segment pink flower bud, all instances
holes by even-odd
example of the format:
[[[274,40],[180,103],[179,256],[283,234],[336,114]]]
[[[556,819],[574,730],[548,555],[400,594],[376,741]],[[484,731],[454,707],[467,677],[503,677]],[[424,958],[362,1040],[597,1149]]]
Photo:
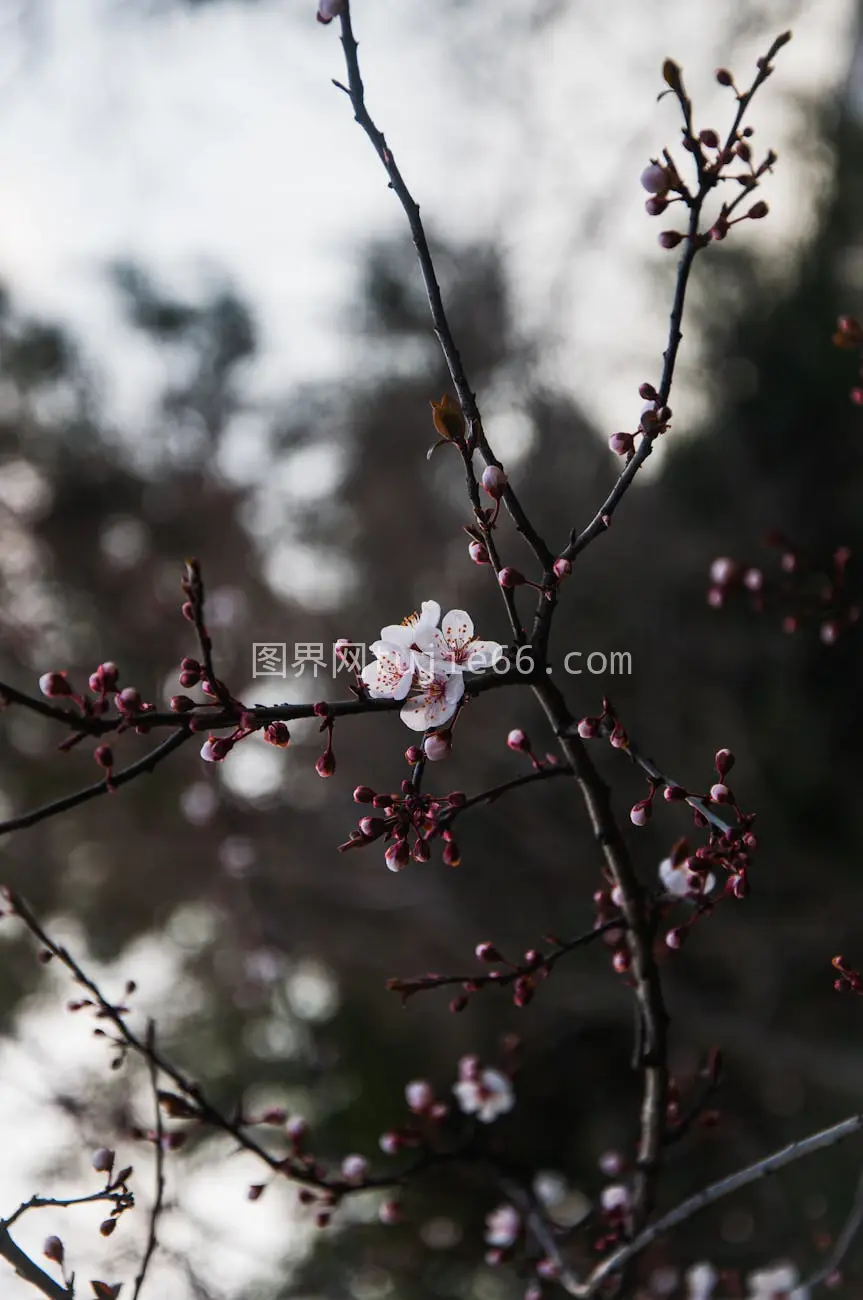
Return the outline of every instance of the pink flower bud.
[[[666,946],[672,950],[679,950],[682,946],[686,932],[681,928],[677,927],[669,930],[666,935],[665,940]]]
[[[500,500],[508,484],[508,478],[505,472],[499,467],[495,465],[488,465],[483,473],[481,481],[484,489],[494,500]]]
[[[503,961],[502,956],[490,941],[483,941],[478,944],[475,949],[475,955],[481,961],[489,963],[499,963]]]
[[[113,1167],[115,1156],[115,1152],[105,1147],[97,1149],[93,1154],[91,1161],[93,1168],[98,1172],[110,1172]]]
[[[643,171],[640,178],[640,184],[650,195],[660,195],[669,189],[671,178],[667,168],[656,162],[652,162]]]
[[[439,761],[446,758],[452,751],[451,733],[447,732],[435,732],[425,738],[423,747],[426,758],[430,761]]]
[[[294,1116],[287,1120],[285,1127],[286,1134],[294,1144],[299,1144],[306,1137],[308,1130],[308,1124],[304,1117],[300,1116]]]
[[[651,806],[649,802],[645,801],[639,801],[631,808],[630,815],[630,819],[633,824],[638,827],[642,827],[646,825],[651,815]]]
[[[614,453],[621,456],[629,454],[634,448],[634,439],[632,434],[624,431],[613,434],[609,439],[609,446]]]
[[[553,570],[557,578],[561,580],[572,572],[572,563],[568,558],[560,556],[556,559],[553,566]]]
[[[460,865],[461,859],[460,852],[454,841],[450,841],[444,846],[443,857],[443,861],[446,866],[456,867]]]
[[[720,587],[727,585],[735,575],[737,567],[732,559],[728,557],[719,557],[713,561],[710,567],[710,579],[713,584]]]
[[[39,687],[42,693],[48,698],[55,698],[72,695],[73,691],[66,677],[65,672],[49,672],[39,677]],[[59,1240],[53,1237],[48,1240]]]
[[[434,1101],[434,1094],[430,1083],[425,1080],[416,1080],[407,1084],[405,1088],[405,1096],[409,1109],[415,1113],[419,1114],[427,1111]]]
[[[378,1213],[379,1221],[386,1226],[397,1224],[403,1220],[403,1212],[399,1203],[393,1200],[389,1200],[381,1203]]]
[[[720,803],[729,803],[733,802],[733,797],[728,787],[723,783],[714,783],[710,789],[710,797],[713,802]]]
[[[664,194],[650,197],[645,202],[645,210],[648,216],[659,216],[667,209],[669,202],[668,198]]]
[[[384,1154],[391,1155],[397,1155],[402,1148],[403,1143],[398,1133],[394,1131],[389,1131],[382,1134],[379,1140],[379,1147]]]
[[[344,11],[345,5],[343,0],[318,0],[317,16],[317,21],[322,24],[327,25],[336,17],[340,16]]]
[[[364,1181],[369,1171],[368,1161],[360,1155],[353,1154],[345,1157],[341,1164],[341,1173],[346,1182],[357,1185]]]
[[[531,748],[529,740],[525,732],[520,729],[513,729],[508,733],[507,742],[508,747],[517,752],[530,753]]]
[[[387,847],[385,854],[386,865],[390,871],[397,872],[402,870],[410,860],[410,852],[408,841],[403,838],[395,841]]]
[[[768,215],[769,209],[768,204],[762,200],[755,203],[749,210],[747,214],[748,218],[757,220],[762,219]]]
[[[715,73],[715,79],[722,87],[729,87],[733,85],[733,77],[730,71],[724,68],[718,68]]]
[[[111,769],[114,761],[112,749],[107,745],[99,745],[94,751],[93,757],[98,765],[105,769]]]
[[[620,1175],[624,1168],[625,1163],[622,1155],[618,1151],[610,1150],[603,1153],[599,1160],[599,1167],[601,1171],[606,1177],[613,1178]]]
[[[683,241],[684,237],[680,232],[672,230],[668,230],[662,232],[658,238],[658,242],[663,249],[670,250],[675,248]]]
[[[840,632],[840,626],[836,620],[827,620],[821,624],[819,631],[820,640],[826,645],[831,645],[835,643],[839,636]]]
[[[733,767],[735,760],[733,753],[728,748],[722,748],[716,752],[714,761],[716,770],[720,777],[724,778]]]
[[[269,744],[279,747],[286,748],[290,743],[290,733],[286,724],[282,721],[273,721],[264,728],[263,735],[264,740]]]
[[[405,752],[405,759],[408,764],[415,767],[423,758],[423,751],[417,746],[411,744]]]
[[[682,787],[674,785],[667,785],[663,791],[663,797],[668,802],[675,802],[684,800],[686,796],[686,792]]]
[[[125,688],[115,695],[115,703],[119,711],[125,714],[134,714],[140,711],[142,700],[140,693],[137,688],[129,686]]]
[[[489,554],[486,545],[476,539],[469,544],[469,555],[473,562],[479,565],[486,565],[491,563]]]
[[[353,792],[353,798],[355,802],[362,804],[372,803],[376,793],[369,787],[365,785],[358,785]]]
[[[512,567],[506,566],[499,571],[498,576],[499,585],[503,588],[507,589],[516,587],[524,584],[525,578],[519,571]]]
[[[615,951],[612,963],[615,971],[619,974],[625,973],[630,969],[631,961],[629,953],[626,949],[620,948]]]
[[[171,697],[170,704],[171,711],[179,713],[187,712],[195,707],[194,701],[189,697],[185,695],[176,695]]]
[[[336,760],[332,750],[328,749],[318,758],[315,765],[315,769],[318,775],[322,778],[328,778],[332,776],[336,769]]]
[[[50,1260],[62,1265],[64,1257],[64,1249],[62,1241],[56,1236],[49,1236],[45,1241],[43,1247],[43,1254]]]
[[[764,581],[763,573],[758,568],[748,568],[743,576],[743,583],[748,590],[754,593],[761,591]]]
[[[578,725],[578,734],[583,739],[591,739],[596,738],[599,733],[599,720],[592,717],[586,717],[581,719]]]

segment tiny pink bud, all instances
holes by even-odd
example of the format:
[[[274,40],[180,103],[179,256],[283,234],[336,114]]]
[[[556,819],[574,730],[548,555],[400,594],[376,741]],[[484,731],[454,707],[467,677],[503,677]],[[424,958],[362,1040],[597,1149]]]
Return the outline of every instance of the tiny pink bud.
[[[710,797],[713,802],[720,803],[729,803],[733,802],[733,797],[728,787],[723,783],[714,783],[710,789]]]
[[[715,73],[715,79],[721,86],[728,87],[733,86],[733,77],[730,71],[724,68],[718,68]]]
[[[499,585],[503,588],[507,589],[516,587],[524,584],[525,578],[519,571],[512,567],[506,566],[499,571],[498,578]]]
[[[666,946],[672,950],[678,950],[682,947],[686,931],[679,927],[676,927],[669,930],[666,935],[665,940]]]
[[[630,819],[633,824],[638,827],[644,827],[650,818],[651,812],[651,806],[649,802],[645,801],[639,801],[630,809]]]
[[[499,963],[503,961],[502,956],[492,943],[488,941],[483,941],[478,944],[475,949],[475,955],[481,961],[489,963]]]
[[[112,749],[107,745],[99,745],[94,751],[93,757],[98,765],[105,769],[111,769],[114,761]]]
[[[371,803],[375,796],[375,792],[371,788],[366,785],[358,785],[353,792],[353,798],[355,802],[362,804]]]
[[[331,749],[327,749],[317,760],[315,765],[315,769],[318,775],[322,778],[327,778],[332,776],[336,769],[336,762],[335,757]]]
[[[553,566],[553,570],[557,578],[561,580],[572,572],[572,563],[568,558],[561,556],[556,559]]]
[[[529,753],[531,748],[530,743],[526,734],[523,730],[517,728],[510,731],[507,737],[507,742],[508,747],[517,752],[522,752]]]
[[[640,178],[641,187],[654,196],[668,191],[671,178],[667,169],[658,163],[652,162],[643,171]]]
[[[614,453],[621,456],[630,454],[634,447],[634,439],[632,434],[624,431],[613,434],[609,439],[609,446]]]
[[[115,1152],[105,1146],[96,1150],[92,1155],[91,1162],[94,1169],[98,1172],[110,1172],[113,1167],[115,1156]]]
[[[68,682],[65,672],[49,672],[39,677],[39,688],[44,695],[49,698],[55,698],[72,695],[72,688]],[[49,1238],[49,1240],[59,1240],[56,1238]]]
[[[427,1111],[434,1101],[434,1094],[431,1084],[425,1080],[414,1080],[405,1086],[405,1095],[408,1107],[417,1114]]]
[[[837,640],[840,633],[840,626],[836,620],[827,620],[821,624],[819,632],[820,639],[824,645],[833,645]]]
[[[737,567],[732,559],[728,557],[720,557],[712,562],[710,569],[710,579],[713,584],[720,587],[727,585],[735,575]]]
[[[599,720],[592,717],[586,717],[581,719],[578,725],[578,734],[583,739],[591,739],[596,738],[599,733]]]
[[[769,211],[768,204],[763,200],[755,203],[746,215],[751,219],[757,220],[766,217]]]
[[[612,963],[615,971],[620,974],[626,973],[630,969],[631,961],[629,952],[626,949],[620,948],[614,952]]]
[[[132,714],[136,713],[140,710],[142,699],[139,691],[134,687],[126,687],[115,695],[115,702],[119,711],[128,714]]]
[[[402,1140],[397,1132],[393,1131],[389,1131],[382,1134],[379,1140],[379,1147],[383,1153],[392,1156],[398,1154],[403,1145]]]
[[[341,1173],[346,1182],[355,1185],[361,1184],[365,1179],[369,1171],[368,1161],[361,1155],[353,1154],[345,1157],[341,1164]]]
[[[708,128],[701,131],[699,137],[700,142],[706,147],[712,149],[718,148],[719,144],[719,138],[717,134],[713,129]]]
[[[179,713],[186,712],[194,708],[195,704],[191,698],[181,694],[172,696],[170,702],[171,711]]]
[[[645,202],[645,210],[648,216],[659,216],[668,208],[669,201],[665,194],[650,197]]]
[[[50,1260],[62,1265],[64,1257],[64,1249],[62,1241],[56,1236],[49,1236],[45,1241],[43,1247],[43,1254]]]
[[[663,249],[670,250],[675,248],[683,241],[684,237],[680,232],[672,230],[662,231],[658,238],[658,242]]]
[[[294,1144],[299,1144],[306,1137],[308,1130],[308,1124],[304,1117],[300,1116],[293,1116],[286,1122],[285,1129],[287,1135]]]
[[[622,1172],[625,1166],[623,1156],[617,1150],[610,1150],[605,1152],[601,1155],[598,1163],[601,1171],[605,1176],[611,1178],[618,1177]]]
[[[508,478],[505,472],[499,467],[495,465],[488,465],[483,473],[481,481],[484,489],[493,499],[500,500],[508,484]]]
[[[743,582],[746,588],[750,591],[756,593],[762,589],[764,581],[763,573],[758,568],[748,568],[743,576]]]
[[[714,761],[716,770],[720,777],[723,778],[730,772],[735,762],[735,758],[732,752],[726,748],[722,748],[716,752]]]
[[[479,565],[486,565],[491,563],[490,557],[487,548],[484,543],[474,539],[469,546],[469,555],[473,562]]]
[[[316,17],[318,22],[325,25],[329,24],[334,18],[339,16],[344,12],[345,6],[344,0],[318,0],[318,5]]]
[[[399,1203],[393,1200],[389,1200],[381,1203],[378,1213],[379,1221],[386,1226],[391,1226],[397,1224],[403,1220],[403,1212]]]
[[[385,854],[386,865],[390,871],[399,872],[410,862],[410,852],[408,841],[403,838],[395,841],[387,847]]]
[[[460,865],[461,859],[460,852],[454,841],[451,840],[445,845],[442,857],[445,866],[456,867]]]
[[[439,761],[445,759],[452,751],[451,732],[435,732],[425,738],[423,746],[425,757],[430,761]]]
[[[663,791],[663,797],[668,802],[675,802],[684,800],[686,797],[686,792],[682,787],[675,785],[667,785]]]
[[[290,743],[290,733],[286,724],[282,721],[275,721],[268,724],[263,731],[263,737],[266,743],[279,747],[286,748]]]
[[[417,746],[411,744],[405,752],[405,760],[410,766],[415,766],[422,761],[424,751]]]

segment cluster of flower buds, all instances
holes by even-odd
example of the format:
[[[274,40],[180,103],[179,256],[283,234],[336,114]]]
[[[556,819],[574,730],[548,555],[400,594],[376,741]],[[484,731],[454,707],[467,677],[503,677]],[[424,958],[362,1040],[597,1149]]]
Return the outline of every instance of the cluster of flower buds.
[[[734,182],[739,188],[735,198],[722,204],[718,217],[708,232],[692,235],[673,229],[662,230],[657,240],[663,249],[671,250],[693,237],[697,248],[703,247],[711,240],[724,240],[732,227],[742,221],[763,219],[768,213],[768,205],[759,199],[744,212],[734,215],[741,204],[758,186],[762,178],[771,171],[776,161],[776,154],[770,149],[758,165],[754,164],[750,141],[754,133],[752,128],[736,121],[734,130],[724,141],[713,128],[705,128],[696,135],[691,127],[692,107],[684,87],[681,69],[669,58],[663,65],[663,77],[670,91],[678,100],[684,121],[681,145],[693,158],[695,166],[695,189],[685,182],[675,161],[667,149],[663,150],[661,158],[653,158],[641,174],[640,183],[649,196],[644,205],[649,216],[662,216],[672,203],[681,203],[687,211],[701,202],[720,181]],[[734,87],[733,77],[726,69],[718,69],[716,76],[720,85]],[[790,33],[786,33],[774,43],[773,54],[790,39]],[[770,67],[759,68],[762,77]]]
[[[448,823],[453,814],[463,807],[466,801],[465,795],[458,791],[442,796],[432,796],[417,790],[411,780],[405,779],[398,793],[379,793],[364,784],[356,787],[353,797],[356,803],[370,806],[373,811],[362,816],[348,840],[339,846],[340,851],[365,847],[378,841],[386,845],[384,856],[387,867],[394,872],[401,871],[410,861],[427,862],[431,855],[431,842],[438,837],[443,840],[443,861],[446,866],[458,866],[461,860],[459,850]],[[413,745],[407,752],[408,761],[419,761],[424,755]]]
[[[110,726],[118,735],[133,724],[137,734],[146,734],[149,728],[143,715],[155,712],[155,704],[144,701],[138,689],[132,686],[120,687],[119,671],[115,663],[107,661],[98,665],[88,678],[89,695],[77,692],[64,671],[45,672],[39,679],[39,687],[42,694],[50,700],[67,701],[79,710],[84,724],[59,745],[60,751],[67,751],[81,742],[88,731],[86,724],[87,719],[110,719]],[[108,789],[112,791],[113,750],[108,744],[102,743],[96,746],[93,753],[94,760],[104,772]],[[111,719],[112,705],[116,714]]]
[[[779,617],[784,631],[791,634],[809,622],[817,624],[821,641],[826,645],[833,645],[845,631],[860,620],[860,607],[851,597],[847,587],[847,568],[852,555],[850,549],[843,546],[835,550],[829,568],[823,569],[810,562],[784,534],[773,531],[766,535],[764,543],[780,553],[778,573],[766,573],[762,567],[744,564],[726,556],[717,558],[711,565],[707,601],[712,608],[722,608],[734,593],[744,593],[753,612],[771,611]]]

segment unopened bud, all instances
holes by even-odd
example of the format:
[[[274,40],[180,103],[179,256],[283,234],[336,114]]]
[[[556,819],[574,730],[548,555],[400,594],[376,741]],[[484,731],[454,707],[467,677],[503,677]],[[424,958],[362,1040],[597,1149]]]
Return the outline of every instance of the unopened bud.
[[[624,431],[613,434],[609,439],[609,446],[614,453],[621,456],[630,454],[634,447],[634,439],[632,434]]]
[[[435,732],[425,738],[423,746],[425,757],[430,761],[439,761],[446,758],[452,751],[451,732]]]
[[[640,183],[643,189],[653,195],[658,195],[667,191],[670,185],[671,178],[667,169],[659,163],[651,162],[643,171],[640,177]]]
[[[519,571],[512,567],[506,566],[499,571],[498,576],[499,585],[503,588],[507,589],[516,587],[524,584],[525,578]]]
[[[508,484],[508,478],[503,469],[495,465],[488,465],[483,473],[481,481],[484,490],[495,500],[500,500]]]
[[[469,555],[473,562],[479,565],[488,565],[491,561],[487,548],[484,543],[478,540],[473,540],[469,546]]]

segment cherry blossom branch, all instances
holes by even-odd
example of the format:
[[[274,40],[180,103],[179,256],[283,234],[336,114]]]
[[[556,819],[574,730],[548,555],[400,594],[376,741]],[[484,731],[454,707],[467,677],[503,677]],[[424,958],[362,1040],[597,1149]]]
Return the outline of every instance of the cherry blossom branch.
[[[449,825],[460,815],[471,808],[484,804],[493,802],[510,791],[524,786],[557,778],[563,776],[572,776],[572,770],[567,763],[555,763],[516,777],[468,798],[462,803],[440,818],[440,825]]]
[[[0,1221],[0,1255],[10,1263],[20,1277],[51,1300],[73,1300],[73,1289],[59,1283],[46,1272],[20,1248],[12,1238],[5,1223]]]
[[[112,791],[146,773],[150,773],[165,759],[193,735],[188,726],[179,728],[155,749],[131,765],[92,785],[60,798],[31,811],[0,822],[0,836],[29,827]]]
[[[595,838],[620,897],[620,908],[627,925],[632,974],[642,1027],[638,1058],[644,1077],[636,1177],[633,1189],[633,1220],[638,1225],[651,1211],[664,1142],[668,1087],[667,1042],[667,1017],[658,968],[653,955],[654,924],[649,914],[645,892],[639,882],[622,835],[611,808],[610,791],[591,760],[560,690],[549,678],[534,685],[534,693],[545,712],[582,793]]]
[[[547,941],[553,944],[552,950],[544,954],[531,949],[530,959],[518,964],[506,963],[509,969],[467,975],[431,973],[414,977],[393,977],[387,980],[386,989],[402,994],[403,1002],[416,993],[459,984],[471,993],[490,985],[506,987],[522,979],[547,975],[564,955],[588,945],[610,931],[627,929],[623,915],[616,915],[567,942],[549,937]],[[492,944],[480,944],[477,951],[482,950],[482,960],[488,963],[505,962]]]
[[[356,120],[368,137],[387,173],[390,185],[398,198],[408,220],[432,316],[434,331],[446,361],[462,412],[467,423],[472,444],[479,449],[488,464],[502,468],[486,437],[476,399],[469,383],[461,356],[449,324],[419,208],[401,174],[383,133],[376,125],[367,108],[358,57],[358,48],[352,27],[349,0],[345,1],[340,17],[341,35],[348,80],[347,87],[336,80],[335,85],[349,96]],[[550,571],[555,558],[526,515],[513,489],[507,484],[502,493],[502,500],[518,531],[522,534],[544,570]]]
[[[702,209],[718,178],[715,172],[705,169],[700,146],[693,136],[691,120],[691,104],[684,90],[680,70],[668,61],[666,78],[681,107],[685,124],[685,139],[693,141],[698,177],[698,189],[694,195],[684,191],[683,198],[689,208],[689,221],[678,269],[669,322],[668,340],[663,356],[663,370],[655,402],[656,410],[661,412],[667,405],[671,392],[682,333],[683,314],[691,270],[696,254],[708,244],[709,236],[702,235],[699,230]],[[650,455],[661,428],[654,430],[642,427],[642,436],[638,447],[592,520],[581,532],[572,536],[562,555],[571,561],[609,527],[611,519],[637,474]],[[739,129],[754,95],[772,72],[771,60],[791,38],[791,31],[779,35],[772,43],[766,55],[758,60],[758,71],[749,89],[738,97],[738,107],[723,151],[728,154],[736,142]],[[728,217],[750,192],[752,187],[748,185],[731,204],[723,205],[723,216]]]
[[[717,1201],[807,1156],[834,1145],[859,1132],[863,1127],[863,1114],[855,1114],[830,1127],[797,1141],[710,1185],[687,1199],[640,1232],[630,1241],[616,1250],[594,1268],[588,1278],[574,1289],[566,1288],[580,1300],[587,1300],[598,1292],[605,1280],[622,1268],[659,1238]]]

